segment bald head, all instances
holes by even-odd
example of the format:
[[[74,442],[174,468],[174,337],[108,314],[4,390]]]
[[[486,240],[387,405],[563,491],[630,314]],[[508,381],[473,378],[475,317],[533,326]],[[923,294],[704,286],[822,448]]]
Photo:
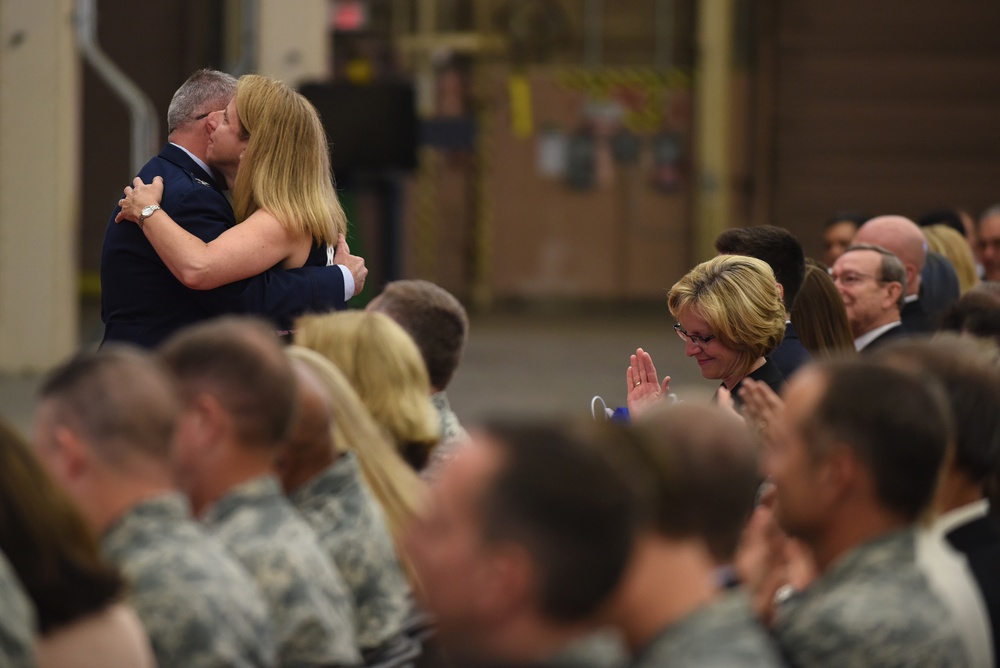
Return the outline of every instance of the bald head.
[[[287,441],[280,449],[276,458],[276,466],[279,477],[286,492],[294,492],[331,465],[336,457],[332,433],[333,422],[330,398],[322,383],[304,361],[293,359],[292,363],[298,389],[295,415]]]
[[[906,295],[919,295],[920,283],[920,276],[926,257],[926,241],[920,228],[911,220],[902,216],[890,215],[876,217],[866,222],[856,233],[853,243],[871,244],[885,248],[897,256],[903,263],[907,273]]]

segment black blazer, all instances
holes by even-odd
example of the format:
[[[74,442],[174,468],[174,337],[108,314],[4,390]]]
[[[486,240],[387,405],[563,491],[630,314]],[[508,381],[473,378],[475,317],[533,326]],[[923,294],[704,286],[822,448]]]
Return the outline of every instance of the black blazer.
[[[933,333],[934,329],[930,319],[924,310],[921,300],[918,298],[917,300],[905,303],[901,311],[901,319],[903,327],[908,333],[916,335]]]
[[[795,371],[800,367],[811,361],[811,355],[802,344],[793,323],[787,322],[783,341],[768,357],[781,372],[785,378],[790,378]]]
[[[186,287],[172,275],[137,225],[131,222],[114,223],[117,205],[106,227],[101,259],[102,319],[105,324],[104,342],[122,341],[153,348],[174,332],[189,324],[224,314],[255,314],[269,319],[277,329],[287,329],[294,318],[306,312],[322,312],[345,307],[344,276],[340,267],[307,267],[288,271],[273,269],[251,278],[209,290],[193,290]],[[235,224],[233,209],[212,176],[208,174],[179,147],[169,144],[142,168],[139,175],[147,184],[157,175],[164,179],[163,208],[179,225],[205,241],[210,241]]]
[[[785,377],[769,357],[766,357],[764,365],[747,375],[746,377],[756,381],[766,383],[776,394],[780,393],[786,381]],[[734,404],[737,408],[741,408],[744,402],[739,398],[739,393],[745,378],[737,383],[731,391]],[[713,401],[717,400],[718,389],[717,392],[713,397]],[[724,382],[719,388],[725,387]]]
[[[952,530],[945,535],[946,540],[957,550],[965,555],[968,564],[979,587],[988,612],[992,633],[994,657],[1000,657],[1000,529],[993,518],[988,516],[973,520]]]
[[[870,354],[876,351],[880,347],[894,340],[907,337],[908,333],[900,324],[888,330],[872,341],[863,349],[859,353],[863,355]]]

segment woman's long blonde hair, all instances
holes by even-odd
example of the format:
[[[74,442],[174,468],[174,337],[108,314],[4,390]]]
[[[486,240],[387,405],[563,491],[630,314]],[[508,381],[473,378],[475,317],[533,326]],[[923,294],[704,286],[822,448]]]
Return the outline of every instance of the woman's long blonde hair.
[[[270,213],[292,232],[302,236],[310,235],[317,243],[337,244],[337,234],[346,234],[347,219],[333,186],[327,137],[317,112],[309,101],[280,81],[259,75],[245,75],[238,80],[235,101],[242,133],[249,141],[241,159],[233,189],[233,201],[236,220],[242,221],[261,208]]]
[[[376,423],[346,377],[334,363],[316,351],[293,344],[285,349],[290,360],[304,364],[319,379],[327,393],[333,408],[332,432],[334,445],[342,452],[349,451],[357,457],[364,479],[383,509],[393,536],[398,542],[404,527],[421,509],[426,489],[425,484],[398,454],[384,432]]]
[[[440,439],[440,419],[431,402],[429,376],[417,346],[403,328],[383,313],[364,311],[343,311],[329,314],[304,316],[295,322],[295,343],[318,352],[334,363],[345,375],[373,417],[389,434],[401,455],[417,468],[421,468]]]
[[[942,224],[936,224],[921,228],[930,250],[945,256],[952,264],[959,279],[960,293],[963,294],[979,283],[979,279],[974,256],[965,237],[949,226]]]

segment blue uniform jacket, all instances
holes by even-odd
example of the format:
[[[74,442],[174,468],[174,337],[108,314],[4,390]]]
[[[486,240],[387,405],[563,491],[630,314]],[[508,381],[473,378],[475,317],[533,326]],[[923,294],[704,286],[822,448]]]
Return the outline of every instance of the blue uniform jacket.
[[[345,307],[344,278],[340,267],[307,267],[287,271],[276,268],[257,276],[210,290],[191,290],[174,277],[147,240],[138,225],[130,222],[115,223],[116,207],[107,224],[101,257],[102,319],[105,324],[104,342],[122,341],[153,348],[174,332],[189,324],[224,314],[254,314],[267,318],[279,329],[287,329],[294,318],[306,312],[322,312]],[[162,207],[179,225],[207,243],[235,224],[232,207],[211,175],[206,173],[179,147],[169,144],[137,174],[147,184],[160,175],[164,181]]]

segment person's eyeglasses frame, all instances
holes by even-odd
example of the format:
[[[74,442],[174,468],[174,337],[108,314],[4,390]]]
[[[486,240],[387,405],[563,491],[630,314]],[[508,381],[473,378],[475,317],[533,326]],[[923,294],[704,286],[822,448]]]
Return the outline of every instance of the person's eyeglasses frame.
[[[684,342],[689,342],[703,350],[707,347],[709,343],[717,338],[717,335],[711,335],[704,337],[690,334],[678,323],[673,324],[673,329]]]
[[[884,284],[888,282],[884,278],[874,275],[859,273],[849,273],[845,275],[834,275],[831,270],[830,276],[834,283],[849,286],[858,285],[866,279],[871,279],[880,284]]]

